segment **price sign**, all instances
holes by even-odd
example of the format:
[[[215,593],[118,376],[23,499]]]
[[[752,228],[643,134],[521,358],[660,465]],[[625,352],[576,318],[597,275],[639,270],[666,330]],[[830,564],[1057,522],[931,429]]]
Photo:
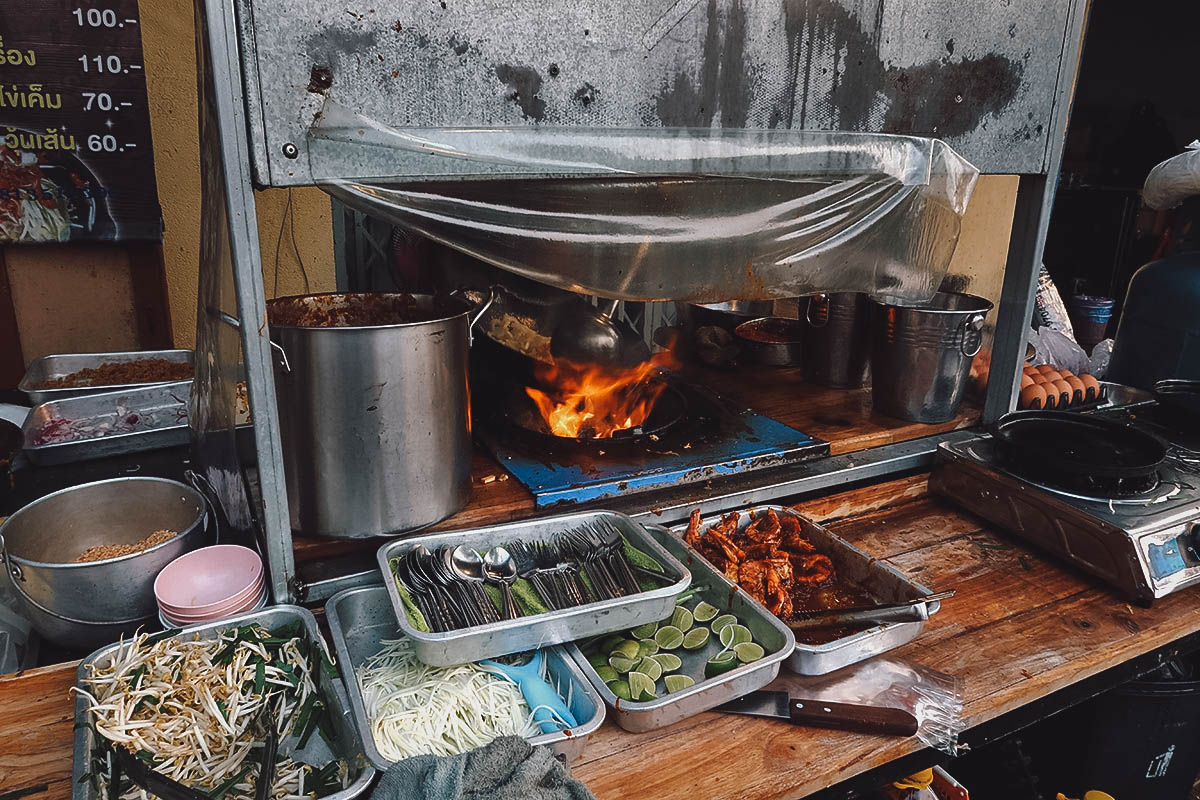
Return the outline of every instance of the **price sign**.
[[[156,186],[137,0],[25,0],[21,3],[0,1],[0,243],[26,243],[89,240],[160,241],[162,226]]]

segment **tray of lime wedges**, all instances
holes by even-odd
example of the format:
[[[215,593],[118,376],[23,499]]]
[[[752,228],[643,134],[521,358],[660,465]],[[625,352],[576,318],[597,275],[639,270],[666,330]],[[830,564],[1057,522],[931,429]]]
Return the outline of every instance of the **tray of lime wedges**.
[[[646,532],[692,572],[692,588],[680,595],[670,615],[621,632],[574,643],[569,649],[581,670],[613,712],[618,725],[629,732],[642,732],[664,727],[766,686],[777,676],[782,662],[794,651],[794,634],[763,606],[738,589],[679,538],[661,526],[644,525]]]

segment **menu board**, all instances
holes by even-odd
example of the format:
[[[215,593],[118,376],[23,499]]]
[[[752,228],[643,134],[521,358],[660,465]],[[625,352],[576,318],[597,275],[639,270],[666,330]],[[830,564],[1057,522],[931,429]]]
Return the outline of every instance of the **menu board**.
[[[157,195],[137,0],[0,0],[0,243],[30,243],[86,240],[159,241],[163,230]]]

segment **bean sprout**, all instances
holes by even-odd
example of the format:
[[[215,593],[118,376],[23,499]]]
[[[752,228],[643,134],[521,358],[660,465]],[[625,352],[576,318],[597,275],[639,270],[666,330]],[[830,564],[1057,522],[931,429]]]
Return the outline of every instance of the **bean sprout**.
[[[85,700],[96,733],[150,762],[156,770],[180,782],[206,792],[228,785],[227,798],[252,798],[257,776],[257,757],[247,758],[265,737],[264,721],[274,726],[280,738],[312,732],[316,713],[324,713],[313,670],[320,669],[318,646],[299,636],[276,636],[256,625],[228,631],[213,639],[184,641],[177,638],[154,639],[142,633],[116,650],[106,666],[91,665],[86,688],[75,689]],[[314,784],[314,767],[280,757],[271,795],[277,800],[303,796],[304,783]],[[135,786],[120,793],[123,800],[149,800],[150,794]],[[336,765],[337,780],[344,785],[346,768]]]

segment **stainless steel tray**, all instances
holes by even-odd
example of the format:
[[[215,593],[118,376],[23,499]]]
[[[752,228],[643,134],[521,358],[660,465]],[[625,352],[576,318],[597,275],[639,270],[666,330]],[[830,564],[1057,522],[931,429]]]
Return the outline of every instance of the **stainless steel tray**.
[[[660,619],[670,613],[676,597],[688,587],[691,577],[687,569],[640,526],[625,515],[607,511],[589,511],[445,533],[430,534],[389,541],[378,550],[377,559],[394,610],[403,633],[412,639],[419,658],[429,665],[446,666],[534,649],[628,628],[647,621]],[[671,581],[669,585],[628,597],[621,597],[566,609],[442,633],[423,633],[412,627],[405,613],[389,564],[390,559],[404,554],[411,547],[422,545],[432,549],[444,544],[456,546],[464,544],[483,549],[515,540],[538,540],[597,519],[605,519],[619,529],[635,547],[654,557],[663,567]]]
[[[319,735],[312,737],[302,752],[302,759],[308,763],[323,764],[334,758],[344,758],[350,768],[351,784],[341,791],[327,796],[325,800],[351,800],[367,792],[376,774],[374,767],[366,763],[346,693],[340,681],[319,670],[319,690],[329,705],[331,722],[334,728],[334,753]],[[198,636],[202,639],[215,638],[221,631],[256,622],[269,630],[298,622],[310,640],[319,642],[322,648],[328,650],[311,612],[297,606],[277,605],[268,608],[208,624],[184,629],[180,636]],[[91,726],[77,725],[74,734],[74,756],[72,790],[72,800],[106,800],[95,789],[91,780],[81,780],[87,771],[95,737]],[[118,643],[101,648],[83,660],[77,670],[76,685],[86,688],[89,664],[107,665],[122,645]],[[86,720],[86,700],[77,695],[75,710],[76,723]],[[286,742],[280,742],[280,755],[289,752]]]
[[[49,380],[64,377],[80,370],[112,363],[124,363],[146,359],[157,358],[179,363],[194,363],[194,354],[193,350],[171,349],[167,350],[133,351],[107,353],[57,354],[39,357],[31,362],[17,388],[26,394],[33,405],[66,398],[163,384],[158,382],[49,389],[33,388]]]
[[[740,511],[739,529],[750,523],[752,517],[769,509],[799,519],[805,536],[823,553],[830,557],[840,578],[861,585],[881,602],[901,602],[931,593],[926,587],[908,578],[892,566],[870,556],[839,537],[789,508],[775,505],[763,505]],[[886,652],[914,639],[924,627],[924,621],[881,624],[827,643],[814,645],[797,642],[793,653],[786,662],[789,669],[802,675],[822,675]],[[701,520],[703,529],[720,520],[721,514]],[[673,532],[681,536],[687,531],[687,524],[672,527]],[[940,601],[935,601],[927,608],[931,615],[940,609]]]
[[[43,403],[32,410],[23,424],[24,450],[31,461],[39,465],[54,465],[186,444],[190,441],[187,413],[191,394],[191,381],[151,385],[147,387],[66,398]],[[42,444],[35,444],[40,432],[54,420],[58,419],[99,428],[116,423],[132,414],[138,415],[138,423],[128,432],[94,436],[76,440]]]
[[[614,709],[617,725],[630,732],[642,732],[664,727],[762,688],[776,678],[782,661],[791,656],[795,645],[793,633],[763,606],[733,585],[705,559],[662,526],[653,525],[646,528],[657,541],[690,569],[694,586],[700,587],[699,598],[726,612],[736,615],[766,652],[763,658],[714,678],[702,678],[705,662],[723,648],[713,638],[704,649],[672,651],[684,662],[680,672],[698,680],[692,687],[648,701],[635,702],[618,699],[603,682],[578,646],[572,643],[569,648],[573,658],[604,702]]]
[[[379,585],[344,590],[331,598],[326,605],[326,616],[357,729],[367,758],[377,769],[386,770],[392,763],[383,758],[376,748],[357,679],[357,669],[370,657],[379,651],[383,640],[394,640],[404,635],[398,624],[385,588]],[[572,763],[583,755],[589,736],[602,724],[605,713],[604,705],[574,662],[562,648],[556,646],[548,649],[546,663],[550,682],[567,702],[579,725],[569,730],[539,735],[527,740],[533,745],[547,745]]]

